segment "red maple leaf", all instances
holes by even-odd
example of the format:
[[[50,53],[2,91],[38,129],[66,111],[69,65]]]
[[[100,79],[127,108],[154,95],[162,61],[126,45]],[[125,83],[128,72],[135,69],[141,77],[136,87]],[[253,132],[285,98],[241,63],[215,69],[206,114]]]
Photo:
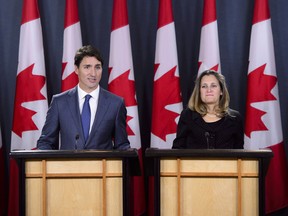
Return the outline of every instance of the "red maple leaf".
[[[176,66],[167,72],[160,78],[154,82],[154,91],[152,116],[153,122],[151,130],[153,134],[165,141],[166,141],[166,135],[173,133],[176,133],[177,125],[175,121],[179,114],[166,109],[165,106],[173,104],[178,103],[182,101],[180,90],[179,81],[179,77],[176,77],[175,74]],[[154,67],[155,72],[156,72],[160,64],[155,64],[155,69]]]
[[[45,83],[45,77],[38,75],[33,75],[32,72],[34,67],[34,63],[28,67],[18,74],[16,82],[16,92],[14,108],[13,131],[16,134],[21,138],[24,131],[34,130],[38,130],[37,126],[33,123],[32,117],[36,112],[28,109],[22,106],[23,103],[46,99],[40,92]]]
[[[126,126],[126,130],[128,135],[131,136],[132,136],[136,134],[132,131],[131,127],[128,126],[128,122],[132,119],[134,118],[132,117],[128,115],[127,114],[126,123],[127,123]]]
[[[210,68],[210,70],[218,71],[219,64],[216,64],[216,65]]]
[[[78,83],[78,77],[76,73],[74,72],[72,73],[64,79],[62,81],[61,90],[62,92],[72,88],[76,86]],[[62,76],[67,64],[67,62],[63,62],[65,63],[62,63]]]
[[[109,90],[114,93],[124,98],[126,107],[133,106],[137,105],[135,91],[135,81],[133,80],[129,80],[128,78],[130,71],[131,70],[128,70],[122,74],[112,81],[109,85]],[[127,115],[127,119],[126,120],[127,124],[127,128],[126,128],[128,135],[135,135],[133,131],[128,125],[128,123],[133,117]],[[109,68],[109,73],[111,73],[112,68]]]
[[[255,108],[251,106],[252,103],[273,100],[277,100],[274,95],[271,94],[271,90],[273,89],[278,79],[274,76],[264,74],[264,70],[267,64],[265,64],[252,71],[248,76],[248,80],[247,84],[248,88],[247,96],[246,109],[246,115],[245,132],[246,136],[251,137],[251,131],[263,131],[268,130],[261,118],[266,112]]]

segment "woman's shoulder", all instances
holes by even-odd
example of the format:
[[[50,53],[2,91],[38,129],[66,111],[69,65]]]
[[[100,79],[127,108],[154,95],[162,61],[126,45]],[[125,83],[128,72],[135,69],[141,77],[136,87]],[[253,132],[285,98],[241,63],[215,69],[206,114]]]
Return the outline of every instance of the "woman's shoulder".
[[[201,115],[197,112],[192,110],[188,107],[187,107],[185,108],[184,108],[181,114],[182,116],[186,116],[197,117]]]
[[[241,120],[242,117],[239,111],[229,108],[228,111],[228,116],[232,117],[233,118],[240,118]]]

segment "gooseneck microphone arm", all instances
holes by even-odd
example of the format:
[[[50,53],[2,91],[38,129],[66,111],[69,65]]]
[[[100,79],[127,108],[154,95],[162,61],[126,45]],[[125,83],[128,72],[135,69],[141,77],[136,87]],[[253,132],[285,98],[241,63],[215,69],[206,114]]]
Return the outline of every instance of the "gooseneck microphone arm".
[[[210,145],[209,140],[210,135],[209,132],[205,132],[206,141],[207,147],[207,149],[210,149]]]
[[[75,139],[75,149],[76,151],[78,147],[77,147],[79,136],[80,138],[79,134],[76,134]]]

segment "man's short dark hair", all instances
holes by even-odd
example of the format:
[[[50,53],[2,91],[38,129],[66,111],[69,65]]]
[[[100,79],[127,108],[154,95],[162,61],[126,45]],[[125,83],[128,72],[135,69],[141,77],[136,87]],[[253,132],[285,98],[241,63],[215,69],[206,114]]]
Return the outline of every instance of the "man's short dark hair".
[[[74,58],[74,66],[75,64],[78,68],[81,62],[82,62],[83,58],[88,56],[91,57],[95,57],[98,61],[102,62],[101,63],[103,67],[103,59],[99,51],[94,47],[90,45],[86,45],[88,46],[84,46],[77,50],[77,51]]]

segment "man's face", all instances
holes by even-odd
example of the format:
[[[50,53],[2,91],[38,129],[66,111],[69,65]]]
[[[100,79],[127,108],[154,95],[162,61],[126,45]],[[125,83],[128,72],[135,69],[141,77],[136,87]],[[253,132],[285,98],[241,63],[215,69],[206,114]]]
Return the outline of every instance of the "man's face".
[[[78,75],[79,83],[80,88],[86,92],[89,93],[96,89],[98,86],[102,76],[102,66],[101,62],[94,57],[92,57],[86,56],[88,57],[84,57],[79,66],[80,67],[75,66],[75,73]]]

